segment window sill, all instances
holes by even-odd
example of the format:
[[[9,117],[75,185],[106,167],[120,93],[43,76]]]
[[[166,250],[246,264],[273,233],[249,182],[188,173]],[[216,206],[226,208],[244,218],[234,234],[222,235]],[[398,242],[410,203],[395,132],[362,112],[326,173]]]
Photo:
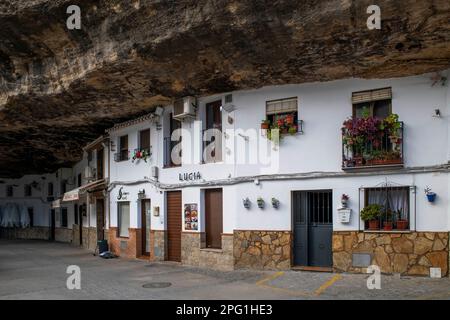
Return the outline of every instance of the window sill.
[[[396,234],[408,234],[413,232],[415,231],[409,230],[363,230],[364,233],[379,233]]]
[[[219,253],[223,253],[223,250],[220,248],[201,248],[200,251],[207,252]]]

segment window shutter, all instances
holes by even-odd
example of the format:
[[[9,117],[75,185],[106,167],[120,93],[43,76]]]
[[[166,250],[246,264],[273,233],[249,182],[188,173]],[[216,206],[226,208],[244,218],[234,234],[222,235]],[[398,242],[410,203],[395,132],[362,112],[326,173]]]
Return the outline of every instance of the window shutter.
[[[373,101],[391,99],[392,97],[392,92],[391,88],[382,88],[384,89],[379,89],[366,91],[356,92],[352,93],[352,104],[358,104],[360,103]]]
[[[282,113],[297,112],[297,98],[288,98],[290,99],[285,99],[270,101],[266,103],[266,114],[269,115],[277,114]]]

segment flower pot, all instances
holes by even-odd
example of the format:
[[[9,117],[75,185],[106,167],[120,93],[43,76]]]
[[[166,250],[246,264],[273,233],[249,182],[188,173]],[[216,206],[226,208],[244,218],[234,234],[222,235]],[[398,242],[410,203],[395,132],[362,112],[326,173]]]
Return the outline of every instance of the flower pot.
[[[292,116],[286,116],[285,121],[286,119],[286,124],[291,125],[294,123],[294,117]]]
[[[362,166],[363,164],[363,158],[361,157],[354,157],[353,159],[355,163],[355,166]]]
[[[270,124],[268,123],[261,123],[261,129],[266,130],[268,130],[270,126]]]
[[[393,223],[391,222],[384,222],[383,225],[383,229],[387,231],[391,231],[393,228]]]
[[[369,223],[369,230],[378,230],[379,228],[379,221],[377,220],[370,220]]]
[[[408,221],[406,220],[398,220],[396,224],[396,228],[399,230],[403,230],[407,229],[408,223]]]
[[[436,198],[436,193],[432,192],[428,193],[426,195],[429,202],[434,202]]]

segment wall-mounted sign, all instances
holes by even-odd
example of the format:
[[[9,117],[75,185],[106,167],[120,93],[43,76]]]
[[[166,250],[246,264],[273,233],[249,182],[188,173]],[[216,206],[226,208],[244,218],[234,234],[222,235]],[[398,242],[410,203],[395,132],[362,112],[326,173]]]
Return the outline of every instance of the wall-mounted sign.
[[[122,192],[123,188],[122,186],[119,190],[118,197],[117,195],[117,200],[127,200],[127,197],[129,193],[127,192],[123,192],[123,190]]]
[[[179,176],[179,180],[182,181],[192,181],[199,180],[201,179],[201,175],[200,172],[193,172],[189,173],[180,173]]]
[[[185,230],[190,230],[197,231],[198,229],[198,208],[197,204],[185,204],[184,207],[184,218]]]

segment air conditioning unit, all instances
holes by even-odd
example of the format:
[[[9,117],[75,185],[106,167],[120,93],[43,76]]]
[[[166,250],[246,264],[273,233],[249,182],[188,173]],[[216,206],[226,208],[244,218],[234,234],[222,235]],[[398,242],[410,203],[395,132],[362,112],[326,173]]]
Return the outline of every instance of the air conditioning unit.
[[[84,178],[88,180],[92,180],[96,178],[96,169],[92,167],[88,166],[86,168],[85,166],[84,177]]]
[[[173,118],[177,120],[182,121],[186,119],[190,119],[195,118],[196,110],[196,101],[195,97],[190,96],[179,99],[174,102],[174,107]]]

